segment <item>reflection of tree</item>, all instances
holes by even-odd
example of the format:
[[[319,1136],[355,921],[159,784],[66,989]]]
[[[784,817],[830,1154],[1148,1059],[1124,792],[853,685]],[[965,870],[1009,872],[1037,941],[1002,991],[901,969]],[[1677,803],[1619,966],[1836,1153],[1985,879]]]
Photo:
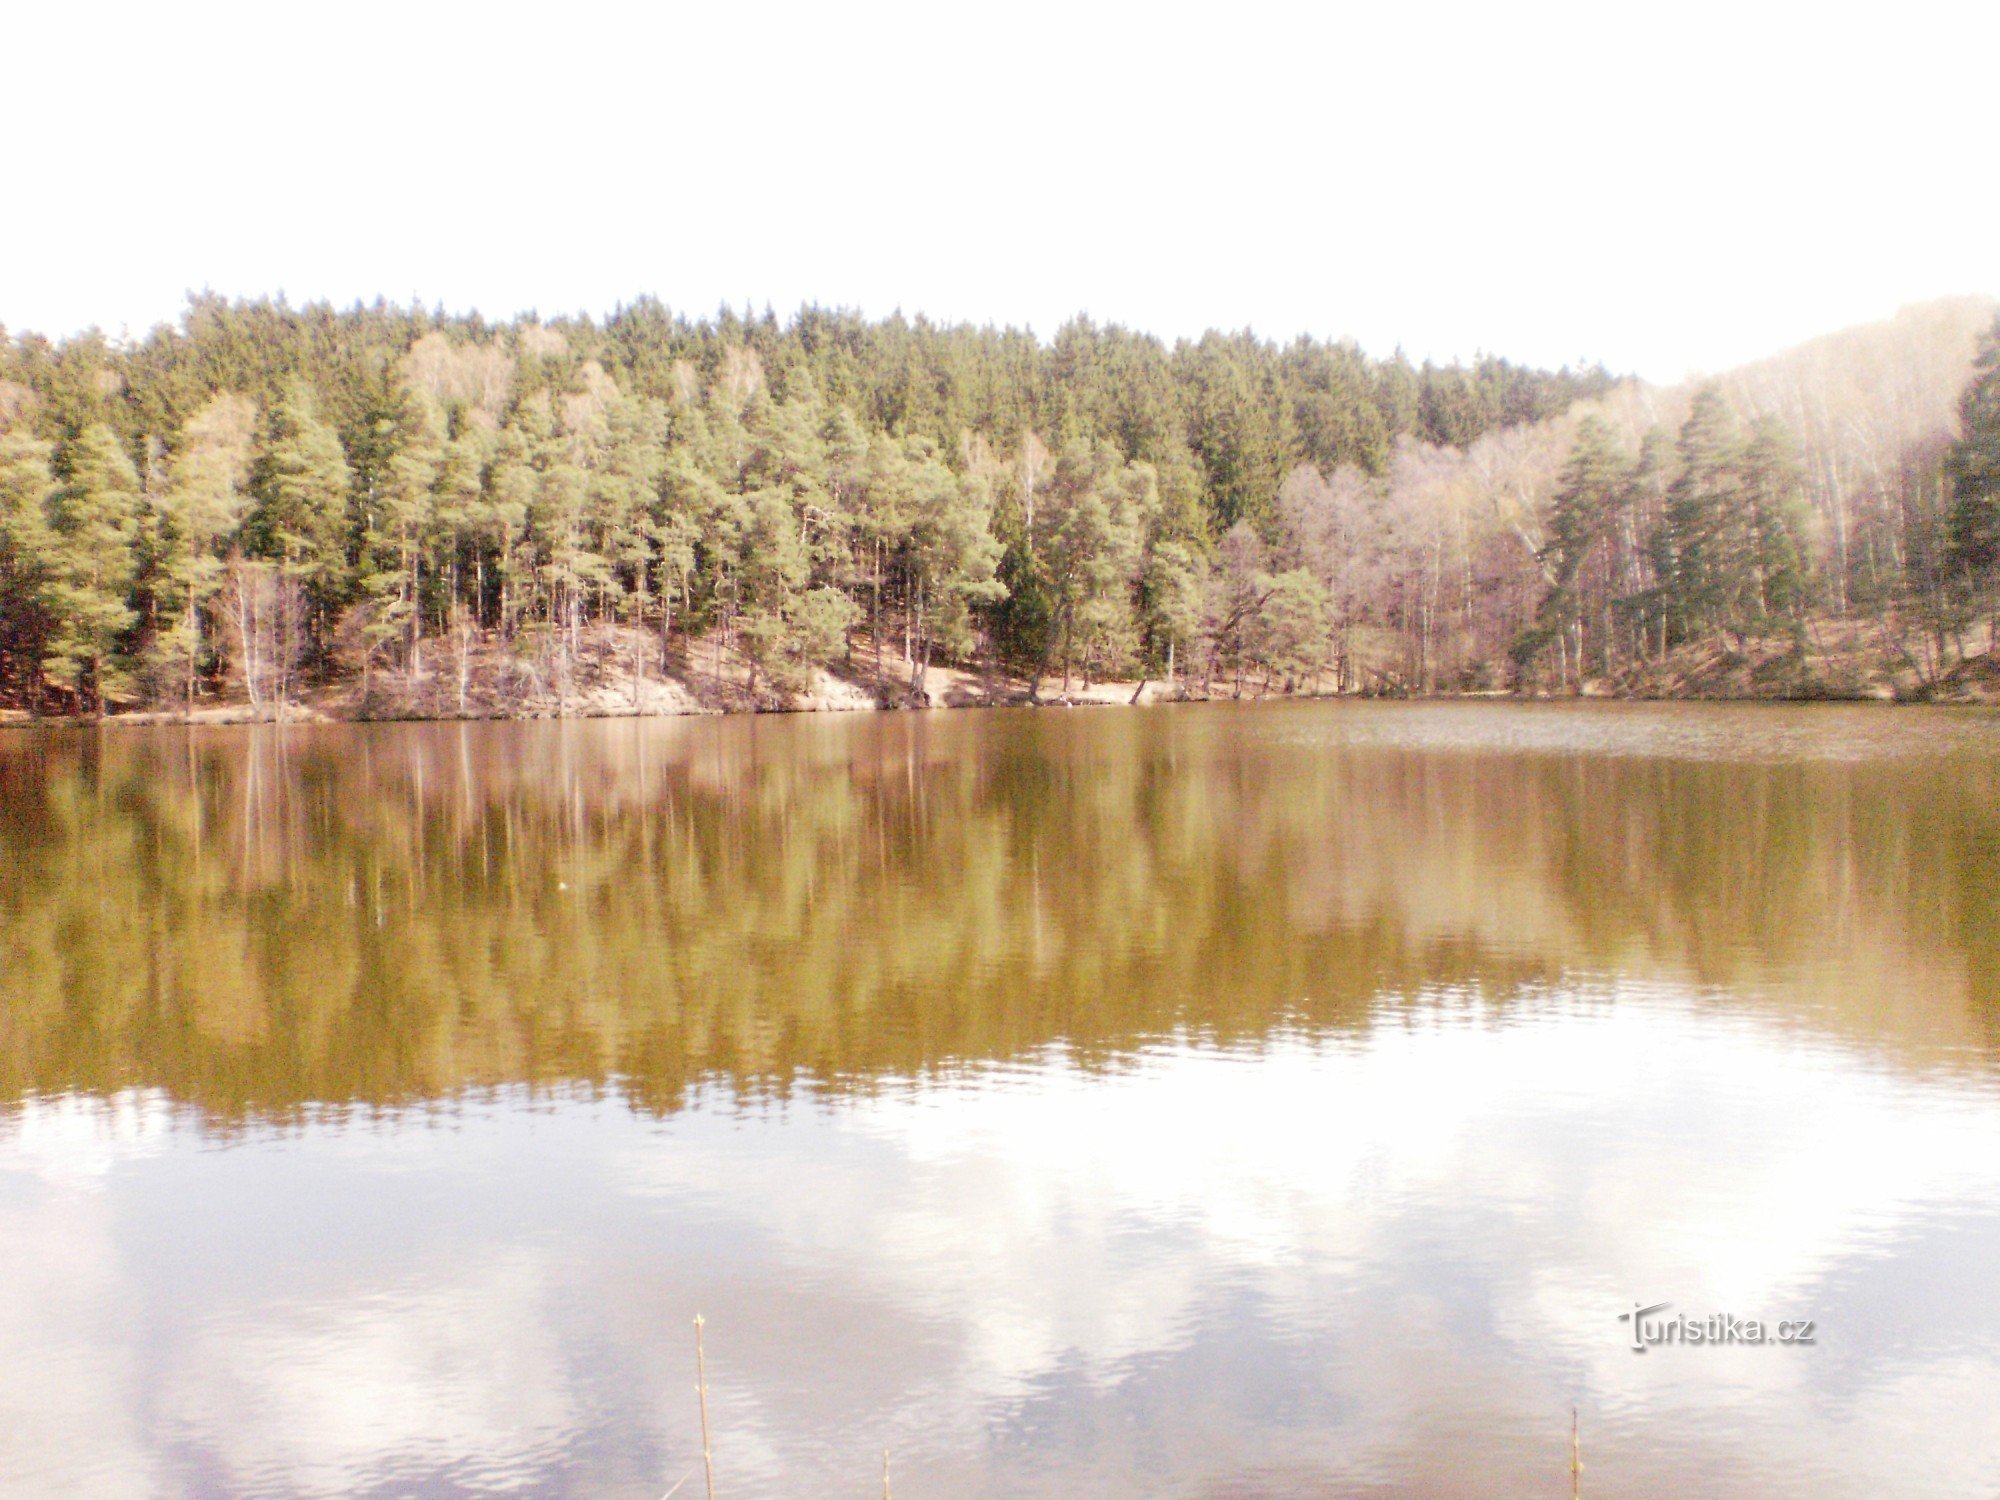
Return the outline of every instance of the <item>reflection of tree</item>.
[[[2000,768],[1989,760],[1740,763],[1287,743],[1289,730],[1340,723],[1318,710],[1186,712],[590,726],[481,726],[21,737],[0,743],[0,1093],[158,1085],[222,1118],[322,1101],[408,1102],[495,1082],[614,1084],[645,1108],[669,1109],[704,1078],[768,1092],[809,1076],[833,1088],[1065,1042],[1098,1059],[1177,1028],[1236,1044],[1281,1027],[1358,1028],[1419,991],[1496,1000],[1577,974],[1635,975],[1761,990],[1842,1026],[1893,1033],[1913,1003],[1973,1036],[1997,1008]],[[1862,979],[1894,975],[1893,1012]]]

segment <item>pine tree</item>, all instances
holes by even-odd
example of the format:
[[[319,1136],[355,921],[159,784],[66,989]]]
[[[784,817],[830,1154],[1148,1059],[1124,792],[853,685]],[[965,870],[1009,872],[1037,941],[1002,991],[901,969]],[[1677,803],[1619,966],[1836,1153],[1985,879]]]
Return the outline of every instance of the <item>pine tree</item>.
[[[553,665],[563,712],[567,713],[589,595],[608,579],[608,563],[592,549],[586,527],[591,496],[591,469],[596,453],[587,410],[572,404],[558,426],[552,402],[539,393],[517,411],[525,463],[523,539],[530,573],[549,627],[547,643],[553,650]]]
[[[437,493],[447,454],[446,417],[428,393],[406,386],[399,387],[381,440],[373,496],[362,539],[361,592],[373,610],[365,629],[370,653],[394,640],[402,643],[406,674],[413,680],[422,674],[423,561],[433,541],[439,505]]]
[[[17,429],[0,434],[0,689],[11,683],[21,685],[31,706],[39,707],[43,662],[54,625],[51,571],[56,548],[49,529],[49,508],[56,492],[51,445]]]
[[[754,691],[760,670],[774,685],[789,691],[803,684],[815,648],[824,641],[810,638],[828,622],[816,612],[803,622],[815,629],[802,633],[800,606],[810,584],[809,558],[795,513],[783,489],[766,488],[744,498],[750,515],[743,539],[739,576],[744,647],[752,665],[749,687]]]
[[[988,484],[979,478],[954,476],[942,463],[931,460],[918,477],[917,521],[909,533],[907,572],[911,589],[919,654],[912,682],[912,696],[923,701],[934,648],[956,657],[970,651],[973,640],[973,612],[976,606],[997,602],[1006,592],[996,575],[1001,549],[990,528],[992,497]]]
[[[1638,655],[1663,655],[1667,650],[1670,624],[1668,598],[1672,572],[1672,550],[1666,519],[1667,494],[1671,476],[1673,441],[1664,426],[1655,424],[1642,435],[1625,502],[1626,545],[1630,552],[1620,600],[1636,621]]]
[[[1719,389],[1711,384],[1698,391],[1676,441],[1678,472],[1667,492],[1662,532],[1663,589],[1672,639],[1690,640],[1729,621],[1745,562],[1737,542],[1736,524],[1743,510],[1740,486],[1741,440],[1733,414]]]
[[[45,673],[102,715],[108,697],[125,689],[127,678],[117,647],[137,619],[128,599],[136,574],[136,545],[140,529],[142,500],[138,471],[109,427],[97,422],[84,430],[60,455],[64,481],[55,492],[50,514],[51,550],[48,601],[53,620],[43,662]]]
[[[1294,688],[1317,681],[1325,666],[1332,632],[1332,600],[1326,588],[1306,568],[1296,568],[1260,579],[1263,601],[1256,615],[1254,635],[1257,655],[1268,675],[1275,675],[1283,685]]]
[[[1204,468],[1218,528],[1225,529],[1241,518],[1261,523],[1269,514],[1292,455],[1288,430],[1291,412],[1273,407],[1251,354],[1256,346],[1210,334],[1180,355],[1191,397],[1187,443]]]
[[[310,389],[295,384],[278,410],[273,439],[261,477],[261,498],[252,518],[267,554],[279,559],[285,576],[306,588],[315,611],[324,616],[344,601],[350,571],[348,557],[350,468],[335,429],[320,418]]]
[[[1125,464],[1112,444],[1093,447],[1075,446],[1061,456],[1047,504],[1040,509],[1036,553],[1046,573],[1051,608],[1050,633],[1036,676],[1045,675],[1054,659],[1060,656],[1064,694],[1079,666],[1086,682],[1128,662],[1138,645],[1134,590],[1142,558],[1141,541],[1159,506],[1155,478],[1149,466]]]
[[[1525,665],[1552,644],[1557,650],[1559,684],[1581,683],[1584,670],[1586,622],[1588,608],[1586,571],[1593,558],[1606,550],[1630,481],[1630,470],[1607,425],[1593,414],[1580,422],[1551,506],[1548,538],[1539,555],[1547,585],[1532,628],[1515,649],[1516,660]],[[1610,580],[1600,578],[1596,592],[1600,620],[1609,604]],[[1609,640],[1598,641],[1600,659],[1607,659]]]
[[[1806,544],[1807,518],[1800,467],[1790,434],[1776,418],[1762,415],[1754,423],[1743,453],[1742,492],[1750,531],[1746,543],[1750,571],[1742,592],[1741,622],[1758,626],[1788,620],[1795,627],[1811,599]]]
[[[169,482],[158,498],[155,531],[159,548],[158,579],[162,624],[148,651],[155,668],[179,686],[185,706],[191,712],[210,624],[206,615],[225,574],[222,548],[244,521],[256,418],[255,407],[246,397],[226,392],[212,397],[185,425],[171,463]]]
[[[1961,435],[1946,457],[1945,469],[1954,496],[1950,525],[1950,565],[1969,594],[1982,597],[2000,586],[2000,316],[1986,337],[1976,366],[1979,372],[1963,394],[1960,406]]]
[[[593,506],[600,538],[599,549],[609,564],[619,596],[619,609],[635,626],[643,624],[651,612],[653,587],[658,573],[661,549],[670,540],[663,524],[662,478],[665,466],[666,409],[661,403],[622,395],[609,402],[605,413],[606,437],[599,466],[593,477]],[[634,705],[638,707],[641,660],[633,659]],[[663,610],[671,611],[671,601],[663,601]],[[662,581],[663,593],[672,582]]]
[[[1158,539],[1149,550],[1142,587],[1142,607],[1153,656],[1171,687],[1188,659],[1188,651],[1200,634],[1208,569],[1205,557],[1188,544],[1173,538]]]

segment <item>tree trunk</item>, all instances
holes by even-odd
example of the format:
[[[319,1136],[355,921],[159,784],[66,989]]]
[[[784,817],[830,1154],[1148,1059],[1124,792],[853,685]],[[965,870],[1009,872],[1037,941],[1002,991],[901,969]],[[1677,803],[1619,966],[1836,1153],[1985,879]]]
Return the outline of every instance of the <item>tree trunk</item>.
[[[928,641],[924,632],[924,586],[920,577],[916,585],[912,611],[906,614],[906,641],[910,639],[909,633],[913,628],[917,655],[911,666],[909,681],[909,697],[921,705],[928,706],[925,696],[929,656]]]
[[[411,546],[407,551],[409,563],[408,583],[410,616],[409,633],[409,672],[413,681],[421,675],[420,643],[421,639],[419,560],[415,548]]]
[[[190,582],[188,589],[188,608],[191,637],[188,652],[184,720],[191,723],[199,639],[199,617],[196,609],[194,584]]]

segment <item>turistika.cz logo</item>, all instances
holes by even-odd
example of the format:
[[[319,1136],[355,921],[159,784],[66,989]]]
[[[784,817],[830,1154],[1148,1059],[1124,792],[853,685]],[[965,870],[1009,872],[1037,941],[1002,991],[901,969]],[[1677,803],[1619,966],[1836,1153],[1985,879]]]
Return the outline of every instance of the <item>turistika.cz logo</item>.
[[[1631,1311],[1619,1314],[1618,1321],[1630,1321],[1631,1349],[1640,1354],[1655,1346],[1678,1344],[1691,1345],[1762,1344],[1811,1345],[1816,1343],[1815,1319],[1783,1320],[1772,1324],[1756,1318],[1742,1318],[1727,1314],[1712,1314],[1705,1318],[1690,1318],[1683,1314],[1660,1316],[1672,1304],[1665,1302],[1648,1305],[1635,1305]]]

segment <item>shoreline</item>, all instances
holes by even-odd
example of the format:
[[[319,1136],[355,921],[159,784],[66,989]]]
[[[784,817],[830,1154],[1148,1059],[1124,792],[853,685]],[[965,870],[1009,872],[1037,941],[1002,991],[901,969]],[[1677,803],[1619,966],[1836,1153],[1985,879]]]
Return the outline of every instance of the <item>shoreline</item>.
[[[942,703],[827,704],[805,703],[648,709],[585,706],[566,711],[420,711],[413,708],[359,713],[330,711],[309,701],[290,704],[282,717],[269,709],[253,711],[248,704],[212,705],[187,713],[175,710],[141,710],[103,715],[32,715],[20,710],[0,710],[0,730],[94,728],[236,728],[408,723],[526,723],[844,714],[890,714],[1022,709],[1104,709],[1214,704],[1351,703],[1498,703],[1511,705],[1680,703],[1714,705],[1930,707],[1977,709],[2000,708],[2000,699],[1979,693],[1901,697],[1891,693],[1855,694],[1572,693],[1561,694],[1484,691],[1413,693],[1323,693],[1205,694],[1133,692],[1152,685],[1126,683],[1125,694],[1055,695],[1034,699],[1018,695]]]
[[[392,670],[345,673],[285,697],[282,718],[272,702],[251,704],[236,681],[224,684],[227,698],[199,701],[192,712],[178,706],[136,707],[99,716],[0,708],[0,728],[87,724],[139,726],[670,718],[747,714],[922,712],[956,709],[1148,706],[1166,703],[1319,701],[1510,702],[1872,703],[1989,706],[2000,704],[2000,650],[1965,656],[1947,673],[1926,677],[1858,652],[1726,651],[1688,646],[1618,677],[1589,679],[1568,692],[1488,686],[1405,690],[1390,669],[1373,669],[1363,690],[1323,691],[1329,673],[1300,685],[1211,676],[1207,687],[1181,679],[1067,680],[940,664],[918,665],[888,651],[871,667],[863,640],[845,662],[823,662],[783,688],[772,687],[738,652],[704,638],[683,642],[663,666],[650,642],[622,630],[603,637],[560,672],[490,641],[415,676]]]

